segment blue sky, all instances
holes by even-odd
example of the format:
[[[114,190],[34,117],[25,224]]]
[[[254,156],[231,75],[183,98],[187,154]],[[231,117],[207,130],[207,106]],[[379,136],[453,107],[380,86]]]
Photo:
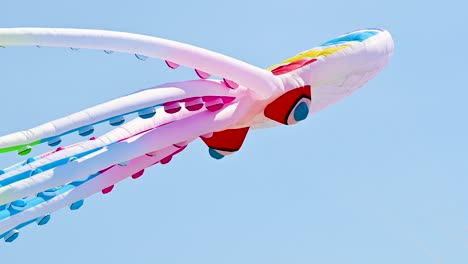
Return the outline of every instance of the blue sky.
[[[1,263],[96,263],[104,261],[115,263],[400,263],[466,263],[468,259],[468,196],[466,192],[468,170],[467,153],[468,144],[466,72],[467,54],[462,45],[468,41],[466,6],[460,1],[309,1],[290,0],[282,2],[254,1],[129,1],[125,2],[84,0],[72,3],[57,1],[13,1],[2,3],[0,27],[68,27],[107,29],[152,35],[188,43],[229,55],[264,68],[346,32],[362,28],[379,27],[388,29],[394,37],[395,53],[389,65],[382,73],[353,95],[294,126],[252,131],[239,153],[219,161],[210,158],[204,145],[197,141],[168,165],[153,167],[139,180],[127,180],[118,185],[109,196],[97,195],[85,201],[83,208],[75,212],[63,210],[55,214],[48,226],[27,228],[13,244],[0,244]],[[2,94],[0,135],[22,130],[119,96],[162,83],[195,78],[193,72],[187,69],[169,71],[160,60],[142,62],[127,54],[108,55],[97,51],[17,47],[0,50],[0,90]],[[1,168],[19,160],[16,155],[5,154],[0,161]]]

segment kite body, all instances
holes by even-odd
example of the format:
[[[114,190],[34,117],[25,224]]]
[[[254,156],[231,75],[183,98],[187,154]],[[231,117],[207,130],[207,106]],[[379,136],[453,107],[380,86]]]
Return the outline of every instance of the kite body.
[[[35,145],[46,143],[54,149],[50,152],[33,157],[0,171],[0,237],[9,243],[17,238],[20,229],[32,223],[43,225],[50,221],[51,213],[63,207],[75,210],[83,206],[83,199],[98,192],[109,193],[115,184],[128,177],[137,178],[143,174],[144,169],[157,163],[166,164],[192,141],[200,137],[209,148],[209,154],[216,159],[220,159],[239,150],[249,130],[280,125],[291,125],[304,120],[308,116],[346,97],[367,82],[385,67],[393,51],[393,40],[386,30],[372,29],[355,31],[331,40],[317,47],[299,54],[266,70],[218,53],[181,43],[158,38],[127,33],[95,30],[27,28],[0,29],[0,46],[41,46],[101,49],[107,53],[122,52],[135,54],[139,59],[155,58],[164,60],[167,66],[173,69],[183,66],[193,68],[200,79],[165,84],[133,93],[27,130],[0,137],[0,152],[16,151],[20,155],[29,155]],[[63,137],[71,133],[76,133],[88,139],[70,146],[60,146]],[[116,127],[104,135],[93,137],[94,126],[105,122]],[[135,113],[139,116],[127,122],[128,116]]]

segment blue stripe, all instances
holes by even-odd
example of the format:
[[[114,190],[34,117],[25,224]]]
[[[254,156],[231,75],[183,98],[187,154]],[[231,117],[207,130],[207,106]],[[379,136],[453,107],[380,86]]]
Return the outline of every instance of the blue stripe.
[[[324,43],[319,46],[327,46],[341,44],[352,41],[362,42],[373,36],[377,35],[380,32],[372,30],[373,31],[369,30],[370,31],[365,31],[355,32],[339,37],[335,38]]]
[[[68,157],[54,161],[38,167],[34,169],[34,170],[38,170],[39,169],[43,172],[49,170],[53,168],[67,164],[70,160],[72,158],[76,158],[74,159],[80,158],[97,151],[103,148],[104,147],[100,147],[94,149],[77,154],[72,156],[73,157]],[[13,183],[27,178],[35,174],[33,170],[28,170],[28,171],[23,172],[15,175],[13,175],[5,179],[0,181],[0,187],[8,185]]]

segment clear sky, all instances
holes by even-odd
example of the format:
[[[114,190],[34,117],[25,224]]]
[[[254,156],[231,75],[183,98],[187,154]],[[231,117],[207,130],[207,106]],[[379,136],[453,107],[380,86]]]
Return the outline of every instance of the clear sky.
[[[267,67],[343,33],[362,28],[379,27],[388,29],[394,36],[395,54],[387,68],[358,92],[295,126],[252,131],[239,153],[219,161],[210,158],[204,145],[197,141],[167,165],[153,167],[139,180],[124,180],[109,196],[95,195],[78,211],[60,210],[47,226],[26,228],[13,244],[0,243],[0,263],[229,263],[328,263],[333,264],[468,263],[468,163],[467,88],[467,8],[462,1],[314,1],[310,0],[266,1],[101,1],[83,0],[78,1],[6,1],[1,4],[0,27],[67,27],[104,29],[146,34],[189,43],[229,55],[261,67]],[[128,54],[108,54],[96,51],[25,47],[0,48],[1,134],[22,130],[128,93],[166,82],[196,78],[192,71],[185,69],[171,71],[159,60],[140,61]],[[0,160],[0,168],[20,160],[16,155],[4,154]]]

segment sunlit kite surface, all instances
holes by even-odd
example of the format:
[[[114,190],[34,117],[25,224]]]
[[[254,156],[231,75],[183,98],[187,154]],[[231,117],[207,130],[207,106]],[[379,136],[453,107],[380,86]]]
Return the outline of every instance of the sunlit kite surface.
[[[346,97],[365,84],[385,67],[393,52],[393,41],[388,31],[377,29],[358,30],[338,37],[297,55],[267,69],[262,69],[231,57],[193,46],[164,39],[128,33],[96,30],[39,28],[0,28],[0,46],[44,46],[102,50],[109,54],[114,52],[131,53],[139,59],[155,58],[164,60],[168,67],[175,69],[181,66],[193,68],[198,79],[163,84],[124,96],[27,130],[0,137],[0,153],[15,151],[27,159],[0,171],[0,237],[7,242],[14,242],[22,228],[31,224],[46,225],[49,221],[53,212],[65,206],[75,211],[82,206],[84,199],[98,192],[105,194],[111,192],[115,184],[129,177],[136,179],[142,176],[145,168],[159,163],[164,164],[170,162],[173,156],[183,151],[189,143],[199,138],[207,145],[211,158],[220,159],[239,150],[249,130],[257,128],[266,128],[278,125],[291,125],[304,120],[310,115]],[[68,146],[61,146],[62,138],[72,133],[77,133],[86,140]],[[94,126],[101,123],[106,123],[116,128],[103,135],[94,135]],[[53,150],[37,156],[30,156],[35,145],[47,143]],[[137,113],[138,117],[127,121],[129,115]]]

